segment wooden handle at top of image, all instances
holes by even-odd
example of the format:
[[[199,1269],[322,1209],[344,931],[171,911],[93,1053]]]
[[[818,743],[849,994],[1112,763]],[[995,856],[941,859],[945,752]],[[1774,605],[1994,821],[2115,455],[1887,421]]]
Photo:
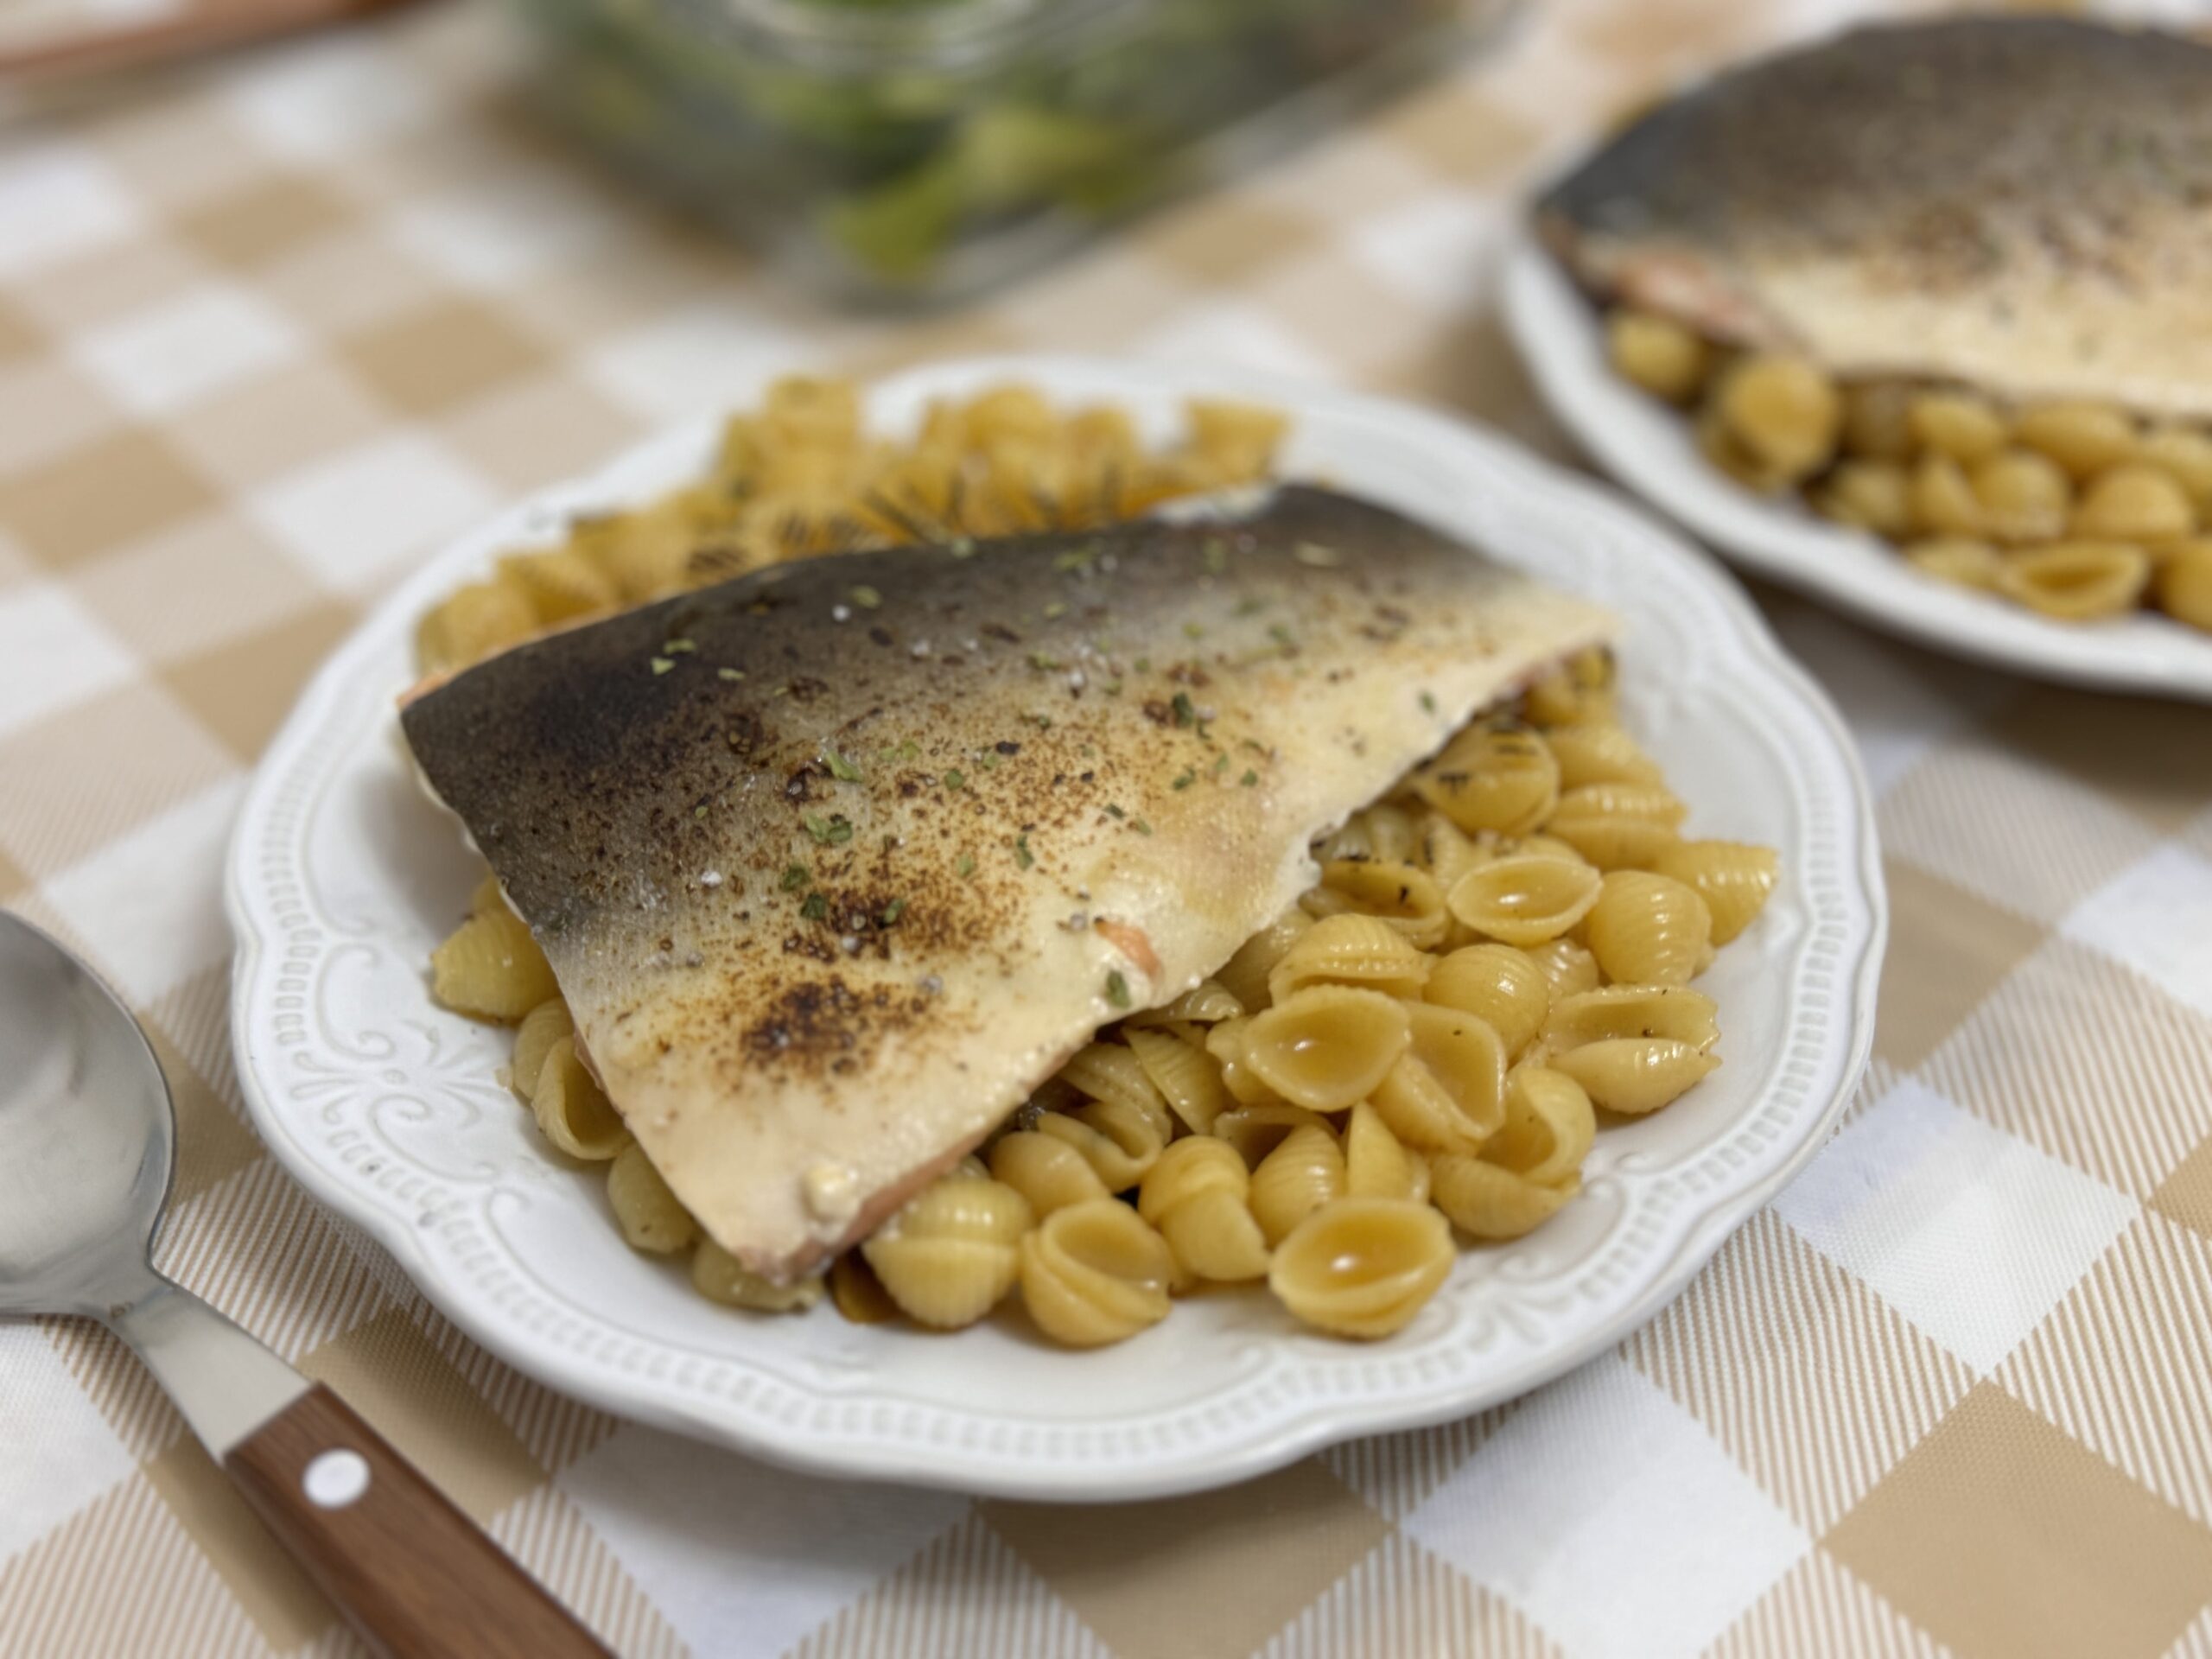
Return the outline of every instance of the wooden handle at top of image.
[[[493,1541],[327,1388],[317,1385],[232,1449],[223,1465],[249,1504],[375,1651],[404,1659],[607,1659],[607,1649]]]

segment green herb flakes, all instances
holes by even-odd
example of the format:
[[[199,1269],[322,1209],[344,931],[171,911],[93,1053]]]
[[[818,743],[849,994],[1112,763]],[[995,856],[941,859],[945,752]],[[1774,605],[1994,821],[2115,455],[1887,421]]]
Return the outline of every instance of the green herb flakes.
[[[852,602],[861,608],[872,610],[880,607],[882,602],[882,597],[879,591],[868,585],[856,585],[848,591]]]
[[[821,753],[833,777],[842,781],[858,782],[861,780],[862,774],[859,767],[834,747],[825,745]]]
[[[1438,706],[1433,694],[1424,690],[1419,696],[1419,702],[1424,712],[1433,715],[1438,712]]]
[[[1033,668],[1044,671],[1056,671],[1065,665],[1060,661],[1044,652],[1033,652],[1027,659]]]
[[[1143,836],[1151,836],[1154,833],[1152,826],[1144,819],[1140,817],[1130,820],[1132,828]]]
[[[1178,691],[1172,700],[1171,705],[1176,724],[1179,727],[1189,728],[1198,724],[1198,717],[1194,704],[1186,692]]]
[[[1133,1007],[1133,1000],[1125,977],[1119,970],[1109,970],[1105,980],[1105,994],[1109,1003],[1117,1009],[1127,1011]]]
[[[1216,775],[1226,771],[1230,763],[1229,755],[1225,753],[1217,754],[1211,769]]]
[[[1229,549],[1226,543],[1218,537],[1210,537],[1202,544],[1200,551],[1203,569],[1210,575],[1220,575],[1226,572]]]
[[[731,667],[724,666],[717,669],[718,678],[728,682],[741,682],[747,677],[743,671]]]
[[[976,550],[976,544],[972,539],[966,537],[957,537],[946,543],[946,550],[955,559],[964,559],[973,556]]]
[[[948,769],[942,776],[942,781],[944,787],[949,790],[957,791],[963,788],[966,782],[965,775],[960,769]]]
[[[976,863],[972,855],[963,854],[955,863],[956,874],[963,880],[973,876],[976,868]]]
[[[697,647],[696,642],[690,638],[681,637],[664,640],[662,649],[664,653],[671,656],[696,652]]]
[[[1026,870],[1033,867],[1035,861],[1029,846],[1027,835],[1024,833],[1017,837],[1014,844],[1014,859],[1018,868]]]
[[[895,925],[903,914],[906,908],[906,901],[902,899],[894,899],[886,905],[878,918],[880,925],[887,928]]]
[[[663,675],[670,671],[675,665],[673,660],[665,657],[657,656],[651,659],[652,672],[657,677]]]
[[[1186,790],[1195,783],[1196,776],[1193,772],[1187,769],[1172,781],[1171,787],[1177,791]]]
[[[801,906],[801,914],[805,919],[819,921],[825,918],[828,912],[828,904],[825,895],[818,890],[809,893]]]
[[[1202,639],[1205,635],[1205,630],[1203,626],[1194,620],[1186,620],[1182,626],[1182,631],[1186,637],[1193,640]]]
[[[804,866],[794,863],[788,866],[782,875],[780,882],[781,889],[787,893],[795,892],[806,886],[810,879],[810,874]]]
[[[850,822],[842,815],[833,815],[826,819],[817,814],[803,814],[802,820],[810,835],[818,844],[832,846],[846,844],[853,838],[854,828]]]
[[[1293,548],[1293,557],[1301,564],[1315,568],[1332,568],[1343,563],[1342,556],[1333,548],[1310,542],[1300,542]]]
[[[1064,601],[1055,601],[1047,603],[1042,609],[1042,617],[1048,620],[1056,620],[1065,615],[1070,607]]]
[[[1248,768],[1240,779],[1240,785],[1244,787],[1254,787],[1259,783],[1259,777],[1256,772]]]

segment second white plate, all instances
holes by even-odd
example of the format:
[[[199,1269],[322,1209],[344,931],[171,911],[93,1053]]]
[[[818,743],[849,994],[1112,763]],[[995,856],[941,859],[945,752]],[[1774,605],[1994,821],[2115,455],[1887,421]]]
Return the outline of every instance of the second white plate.
[[[1134,1341],[1093,1354],[1052,1350],[1010,1316],[950,1338],[845,1323],[826,1305],[801,1318],[738,1315],[702,1300],[676,1267],[629,1251],[613,1226],[599,1173],[562,1166],[496,1077],[512,1038],[438,1008],[427,994],[427,956],[462,912],[480,866],[416,787],[395,730],[393,696],[412,677],[410,632],[420,612],[504,550],[546,538],[569,514],[638,501],[695,478],[715,444],[711,423],[673,430],[585,481],[548,493],[445,550],[363,623],[314,682],[261,765],[235,833],[226,893],[238,939],[232,1027],[242,1084],[260,1133],[314,1194],[370,1231],[452,1319],[517,1368],[608,1409],[814,1470],[1057,1499],[1131,1498],[1219,1484],[1264,1471],[1336,1440],[1448,1419],[1521,1393],[1613,1344],[1674,1296],[1721,1241],[1812,1154],[1840,1111],[1867,1054],[1885,918],[1866,784],[1834,713],[1718,567],[1638,515],[1505,443],[1412,408],[1254,377],[1054,358],[946,365],[894,378],[872,395],[872,416],[892,428],[916,418],[929,398],[1017,377],[1065,401],[1116,400],[1163,433],[1193,394],[1268,401],[1294,416],[1287,469],[1376,497],[1623,613],[1625,715],[1693,807],[1695,830],[1777,846],[1784,882],[1765,914],[1701,982],[1721,1007],[1723,1069],[1669,1110],[1601,1135],[1577,1202],[1524,1242],[1465,1254],[1448,1284],[1403,1333],[1371,1345],[1303,1334],[1262,1293],[1197,1296]]]
[[[1923,575],[1878,537],[1827,522],[1793,500],[1763,498],[1742,488],[1705,461],[1694,447],[1688,421],[1615,375],[1606,361],[1600,315],[1554,260],[1524,234],[1510,245],[1503,274],[1507,325],[1550,409],[1573,438],[1609,474],[1745,568],[1821,597],[1877,625],[1936,648],[2037,677],[2105,689],[2212,701],[2212,636],[2149,612],[2105,623],[2070,624],[2049,620],[2005,601]]]

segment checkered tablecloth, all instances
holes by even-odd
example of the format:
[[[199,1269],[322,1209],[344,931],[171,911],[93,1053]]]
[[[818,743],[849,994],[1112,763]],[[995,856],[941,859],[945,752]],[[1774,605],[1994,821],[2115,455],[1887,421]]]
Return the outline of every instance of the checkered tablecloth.
[[[1594,125],[1700,64],[1824,20],[1808,3],[1763,10],[1725,0],[1535,0],[1510,44],[1322,145],[970,309],[922,323],[842,318],[574,164],[516,111],[517,65],[493,15],[442,5],[0,124],[0,899],[83,949],[144,1017],[178,1097],[184,1147],[164,1265],[360,1408],[624,1654],[930,1659],[1958,1655],[1962,1659],[2212,1659],[2212,711],[2046,690],[1904,649],[1774,594],[1770,613],[1848,714],[1877,787],[1896,918],[1872,1070],[1834,1144],[1647,1330],[1550,1389],[1456,1426],[1347,1446],[1234,1491],[1117,1509],[1061,1509],[811,1481],[621,1422],[551,1394],[473,1348],[359,1235],[320,1210],[275,1166],[242,1117],[226,1034],[228,941],[217,900],[223,842],[249,770],[306,673],[372,598],[440,537],[669,417],[747,397],[774,370],[883,366],[944,352],[1046,347],[1234,360],[1433,399],[1555,448],[1490,308],[1484,256],[1524,181]],[[0,1325],[0,1652],[25,1658],[355,1651],[124,1351],[83,1324]]]

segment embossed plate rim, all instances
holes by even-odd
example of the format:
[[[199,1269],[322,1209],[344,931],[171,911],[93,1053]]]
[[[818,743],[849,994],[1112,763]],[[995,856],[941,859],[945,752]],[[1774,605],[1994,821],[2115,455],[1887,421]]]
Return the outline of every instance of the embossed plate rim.
[[[1597,1243],[1548,1284],[1500,1254],[1483,1275],[1464,1270],[1406,1334],[1371,1348],[1235,1333],[1217,1313],[1205,1336],[1226,1380],[1204,1397],[1127,1411],[1103,1399],[1083,1421],[984,1415],[963,1390],[918,1399],[890,1366],[840,1386],[803,1389],[763,1358],[637,1335],[617,1310],[563,1300],[498,1230],[499,1217],[543,1188],[552,1166],[540,1156],[458,1187],[410,1173],[299,1102],[318,1078],[374,1089],[386,1059],[315,1052],[306,1012],[342,944],[315,908],[307,826],[342,778],[379,764],[368,746],[389,740],[389,691],[366,668],[390,660],[424,603],[534,524],[678,476],[707,448],[715,423],[695,421],[648,441],[590,480],[540,493],[429,561],[362,623],[310,684],[255,775],[232,841],[225,898],[237,938],[232,1025],[241,1084],[257,1127],[283,1164],[321,1201],[365,1229],[459,1327],[518,1370],[604,1408],[810,1471],[1037,1498],[1090,1501],[1166,1495],[1245,1479],[1344,1438],[1440,1422],[1522,1393],[1611,1345],[1669,1302],[1722,1241],[1815,1151],[1855,1088],[1869,1050],[1885,911],[1868,790],[1842,722],[1717,565],[1615,500],[1508,444],[1433,413],[1264,375],[1059,358],[1020,358],[943,364],[886,379],[873,395],[888,403],[1018,376],[1064,397],[1114,397],[1151,407],[1192,393],[1274,401],[1312,427],[1363,435],[1401,490],[1448,491],[1455,522],[1511,524],[1523,560],[1584,538],[1675,606],[1695,646],[1649,671],[1656,703],[1670,686],[1725,692],[1776,772],[1801,849],[1805,924],[1775,965],[1789,969],[1785,1024],[1769,1046],[1770,1086],[1710,1139],[1681,1150],[1612,1155],[1605,1173],[1617,1212]],[[455,1110],[470,1115],[505,1092],[474,1073],[448,1085]],[[419,1020],[434,1065],[442,1029],[467,1034],[423,1000]],[[732,1316],[700,1303],[701,1330],[727,1339]],[[1391,493],[1381,482],[1340,467],[1338,481]]]
[[[1503,305],[1508,328],[1548,405],[1573,438],[1623,486],[1733,560],[1907,639],[1976,662],[2049,680],[2108,690],[2212,701],[2212,637],[2148,612],[2112,623],[2071,625],[2048,620],[2009,602],[1921,575],[1877,537],[1824,521],[1801,505],[1759,497],[1733,484],[1697,454],[1688,422],[1617,377],[1605,363],[1598,313],[1524,225],[1510,240],[1503,261]]]

